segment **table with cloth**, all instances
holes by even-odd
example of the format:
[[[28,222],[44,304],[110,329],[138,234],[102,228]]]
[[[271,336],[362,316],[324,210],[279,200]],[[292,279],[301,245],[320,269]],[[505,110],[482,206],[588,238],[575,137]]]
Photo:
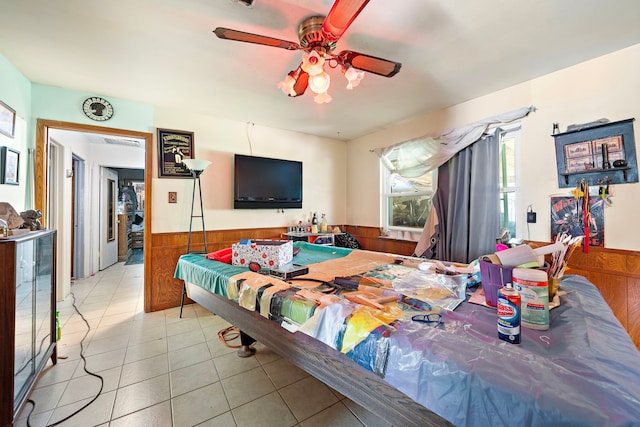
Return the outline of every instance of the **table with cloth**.
[[[497,338],[495,309],[464,301],[454,310],[441,310],[442,321],[434,324],[415,322],[401,312],[427,310],[429,305],[409,304],[413,299],[405,297],[384,305],[383,311],[355,303],[328,291],[325,283],[337,277],[352,278],[372,284],[377,294],[387,294],[386,287],[374,287],[416,270],[417,260],[389,254],[296,242],[294,246],[300,250],[293,262],[309,266],[309,273],[287,282],[193,254],[183,255],[178,262],[175,277],[184,280],[191,297],[318,378],[395,425],[439,425],[445,420],[459,426],[510,425],[640,425],[640,354],[594,285],[581,276],[567,276],[561,280],[561,305],[550,312],[550,330],[540,331],[523,328],[521,345],[509,344]]]

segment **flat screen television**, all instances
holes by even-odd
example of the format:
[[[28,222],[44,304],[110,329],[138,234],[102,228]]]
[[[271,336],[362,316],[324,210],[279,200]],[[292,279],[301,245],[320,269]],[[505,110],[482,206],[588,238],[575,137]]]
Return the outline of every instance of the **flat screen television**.
[[[302,162],[278,159],[235,154],[234,165],[234,209],[265,209],[274,208],[278,209],[289,208],[302,208],[303,183]]]

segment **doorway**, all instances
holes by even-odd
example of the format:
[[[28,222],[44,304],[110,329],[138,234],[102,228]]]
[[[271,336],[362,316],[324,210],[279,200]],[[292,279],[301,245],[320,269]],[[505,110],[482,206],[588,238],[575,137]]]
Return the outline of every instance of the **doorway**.
[[[58,300],[63,300],[70,291],[70,279],[73,274],[78,274],[77,265],[85,265],[83,275],[86,276],[97,271],[99,267],[99,247],[94,248],[88,243],[93,242],[98,246],[99,239],[98,226],[90,226],[91,221],[97,221],[99,174],[93,163],[84,163],[91,180],[84,182],[84,191],[79,193],[78,183],[74,180],[73,187],[76,196],[72,203],[70,192],[71,182],[74,166],[69,153],[58,153],[58,165],[55,178],[49,175],[49,168],[54,166],[50,161],[49,156],[52,150],[50,132],[57,131],[69,131],[86,134],[97,134],[119,138],[139,139],[143,141],[146,152],[143,156],[145,174],[144,185],[147,198],[144,213],[148,226],[144,230],[144,245],[149,243],[151,216],[150,201],[151,189],[152,153],[151,147],[153,136],[149,133],[89,125],[38,119],[36,126],[35,208],[43,212],[42,223],[58,229],[57,241],[58,253],[56,268],[57,283],[56,296]],[[68,206],[74,206],[73,218],[78,219],[78,194],[86,195],[85,209],[83,218],[86,231],[83,240],[85,261],[81,262],[72,255],[72,248],[82,248],[78,234],[69,229],[72,219],[62,220],[63,216],[67,217],[72,213]],[[144,275],[146,284],[150,278],[149,263],[145,262]],[[56,181],[63,183],[64,193],[59,195],[62,189],[55,186]],[[57,192],[53,198],[50,193],[53,190]],[[117,223],[112,223],[115,227],[112,231],[117,231]],[[145,259],[150,250],[144,250]],[[117,184],[114,196],[117,198]],[[83,156],[76,156],[81,160]],[[91,205],[91,211],[87,211]],[[145,301],[145,307],[149,302]]]

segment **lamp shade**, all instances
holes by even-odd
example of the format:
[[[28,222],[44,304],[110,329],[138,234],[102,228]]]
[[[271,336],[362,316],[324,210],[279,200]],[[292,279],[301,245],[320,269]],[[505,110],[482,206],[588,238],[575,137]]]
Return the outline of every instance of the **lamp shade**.
[[[317,94],[323,93],[327,91],[330,85],[330,77],[328,73],[322,71],[321,73],[314,75],[309,78],[309,88]]]
[[[212,162],[208,160],[196,159],[185,159],[182,161],[185,166],[192,171],[196,171],[201,172],[205,170],[211,163]]]

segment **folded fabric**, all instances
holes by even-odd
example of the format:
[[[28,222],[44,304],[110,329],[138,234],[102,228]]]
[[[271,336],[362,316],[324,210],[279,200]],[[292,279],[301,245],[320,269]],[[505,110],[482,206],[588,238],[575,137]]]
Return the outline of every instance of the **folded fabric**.
[[[206,256],[207,259],[219,261],[224,263],[231,264],[232,258],[232,248],[226,248],[220,250],[209,253]]]

